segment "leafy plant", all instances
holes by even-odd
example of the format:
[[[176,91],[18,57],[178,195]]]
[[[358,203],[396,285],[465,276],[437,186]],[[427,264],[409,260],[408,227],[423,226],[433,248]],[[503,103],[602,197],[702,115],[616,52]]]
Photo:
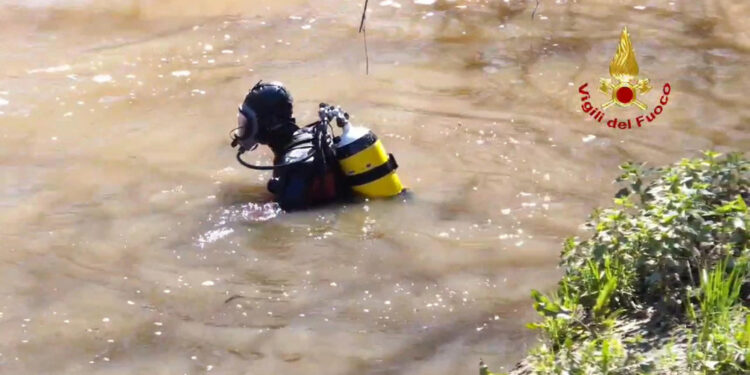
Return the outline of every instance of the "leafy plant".
[[[684,159],[673,165],[660,168],[647,168],[643,165],[628,163],[621,166],[622,175],[616,180],[625,186],[615,195],[614,208],[595,210],[586,225],[593,232],[590,238],[583,240],[572,238],[566,240],[561,253],[561,264],[564,274],[557,291],[548,296],[533,290],[534,307],[542,320],[528,326],[542,332],[542,344],[531,352],[529,360],[535,373],[580,374],[632,374],[652,371],[660,363],[669,364],[660,368],[678,373],[694,372],[725,374],[750,372],[750,321],[747,297],[750,287],[748,267],[750,263],[750,215],[746,203],[750,196],[750,162],[740,154],[721,155],[707,150],[700,159]],[[667,350],[656,351],[649,359],[641,355],[647,348],[640,336],[620,334],[623,326],[637,321],[636,315],[662,321],[668,318],[673,324],[667,332],[673,336]],[[651,338],[650,346],[663,346]]]

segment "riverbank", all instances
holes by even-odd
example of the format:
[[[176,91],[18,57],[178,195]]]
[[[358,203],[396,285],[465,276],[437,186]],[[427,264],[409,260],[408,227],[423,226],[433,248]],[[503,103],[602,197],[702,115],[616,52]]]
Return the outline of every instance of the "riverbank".
[[[750,320],[748,295],[750,291],[750,244],[748,233],[750,218],[746,203],[750,195],[750,162],[740,154],[720,155],[707,151],[703,157],[679,162],[663,168],[651,168],[630,164],[622,165],[623,174],[617,180],[626,186],[616,194],[615,207],[595,211],[587,225],[594,233],[588,240],[572,239],[566,241],[561,256],[564,275],[556,291],[548,295],[533,290],[534,307],[542,319],[528,326],[539,331],[541,343],[510,374],[687,374],[697,373],[720,374],[740,374],[750,372]],[[479,373],[488,373],[486,366]]]

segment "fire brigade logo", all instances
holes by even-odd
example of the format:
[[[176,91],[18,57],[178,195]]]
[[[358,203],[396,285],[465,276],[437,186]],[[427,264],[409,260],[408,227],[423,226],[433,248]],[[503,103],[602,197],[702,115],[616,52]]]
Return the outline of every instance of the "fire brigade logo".
[[[611,78],[600,78],[600,91],[612,98],[601,106],[602,109],[606,109],[615,104],[622,107],[626,107],[632,104],[637,106],[642,110],[646,110],[647,106],[642,102],[638,100],[638,95],[647,93],[651,88],[648,78],[638,79],[639,69],[635,54],[629,36],[627,27],[624,27],[622,31],[619,44],[615,55],[610,63],[609,71]]]
[[[669,97],[672,87],[667,81],[663,86],[659,101],[652,110],[647,111],[648,106],[638,98],[647,93],[651,90],[650,80],[646,78],[639,78],[639,68],[626,26],[622,31],[617,50],[610,63],[609,70],[611,78],[600,78],[599,90],[610,98],[607,102],[598,107],[591,103],[591,95],[588,90],[588,83],[582,84],[578,90],[582,104],[580,108],[597,123],[606,124],[607,127],[615,129],[625,129],[640,128],[654,122],[658,116],[662,113],[669,102]],[[611,117],[605,118],[605,110],[615,104],[620,107],[627,107],[634,105],[646,113],[633,118]]]

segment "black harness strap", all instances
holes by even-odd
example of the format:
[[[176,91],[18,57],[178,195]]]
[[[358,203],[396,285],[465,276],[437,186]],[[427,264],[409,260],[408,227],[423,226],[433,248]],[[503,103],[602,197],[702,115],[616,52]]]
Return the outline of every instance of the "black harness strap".
[[[348,144],[347,145],[336,148],[336,155],[339,160],[347,158],[369,147],[373,144],[377,142],[378,138],[374,133],[368,132],[367,134]]]
[[[384,163],[363,173],[355,175],[350,175],[345,177],[348,184],[352,186],[357,186],[366,184],[381,178],[387,175],[398,168],[398,165],[393,155],[389,153],[389,159]]]

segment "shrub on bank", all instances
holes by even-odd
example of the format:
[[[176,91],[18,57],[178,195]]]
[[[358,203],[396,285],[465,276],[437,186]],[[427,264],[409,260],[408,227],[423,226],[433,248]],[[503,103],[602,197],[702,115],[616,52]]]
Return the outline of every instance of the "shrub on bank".
[[[624,164],[618,181],[626,186],[614,198],[615,207],[595,211],[587,224],[594,234],[587,240],[567,239],[561,255],[564,274],[557,290],[549,296],[533,290],[534,308],[542,317],[541,321],[528,325],[541,333],[541,345],[532,351],[518,373],[560,374],[594,374],[693,373],[744,374],[750,372],[750,265],[750,215],[746,203],[750,197],[750,163],[741,153],[724,156],[706,151],[701,158],[683,161],[663,168],[646,168],[642,165]]]

